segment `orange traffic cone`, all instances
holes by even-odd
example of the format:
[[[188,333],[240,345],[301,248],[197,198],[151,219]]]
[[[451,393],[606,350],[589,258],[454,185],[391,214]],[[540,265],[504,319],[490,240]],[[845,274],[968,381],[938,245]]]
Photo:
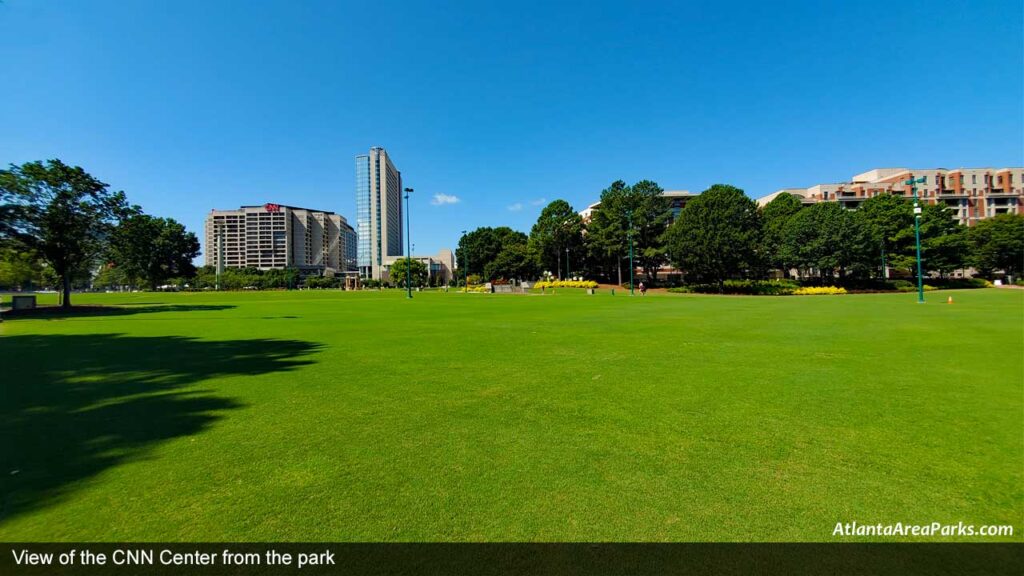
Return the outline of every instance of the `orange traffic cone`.
[[[947,304],[953,304],[954,302],[953,297],[948,295]]]

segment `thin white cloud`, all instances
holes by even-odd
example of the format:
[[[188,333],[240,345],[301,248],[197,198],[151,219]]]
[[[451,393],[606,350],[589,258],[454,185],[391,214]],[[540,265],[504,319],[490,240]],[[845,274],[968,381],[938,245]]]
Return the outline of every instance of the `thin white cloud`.
[[[507,207],[508,210],[514,212],[521,211],[523,208],[523,204],[518,202],[513,204],[512,204]]]
[[[543,205],[547,203],[547,199],[545,198],[541,198],[533,200],[529,203],[534,206],[538,206]]]
[[[460,200],[457,196],[439,193],[433,195],[433,199],[431,200],[431,204],[437,206],[445,205],[450,204],[457,204]]]

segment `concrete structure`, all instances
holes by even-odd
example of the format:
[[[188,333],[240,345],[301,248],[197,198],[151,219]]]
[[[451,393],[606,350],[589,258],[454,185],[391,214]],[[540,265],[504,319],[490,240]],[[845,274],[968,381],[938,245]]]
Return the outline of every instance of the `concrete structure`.
[[[344,217],[335,213],[269,203],[258,206],[244,206],[236,210],[212,210],[207,217],[205,227],[205,265],[240,268],[249,267],[262,269],[297,268],[306,274],[330,275],[355,271],[356,247],[356,234]]]
[[[884,193],[912,197],[911,187],[904,184],[907,179],[924,177],[926,182],[917,185],[918,195],[923,203],[932,204],[944,203],[962,224],[970,226],[983,219],[1003,213],[1024,213],[1024,168],[1009,168],[908,169],[904,168],[878,168],[853,176],[850,182],[817,185],[807,188],[790,188],[781,190],[758,199],[759,205],[764,206],[783,192],[795,195],[806,205],[826,201],[838,202],[848,209],[856,209],[865,199]]]
[[[428,285],[446,285],[451,281],[454,276],[455,270],[455,259],[453,251],[449,249],[443,249],[433,256],[412,256],[412,259],[425,263],[428,273]],[[389,280],[389,273],[391,264],[398,260],[404,259],[404,256],[389,256],[384,259],[383,273],[385,280]]]
[[[373,146],[368,154],[355,157],[356,182],[357,230],[358,241],[357,264],[360,275],[364,278],[383,279],[385,260],[389,257],[404,255],[403,242],[404,238],[403,225],[402,184],[401,175],[383,148]]]
[[[662,196],[670,200],[670,208],[672,212],[672,220],[677,219],[680,213],[689,200],[699,195],[685,190],[667,190],[662,192]],[[600,207],[601,202],[597,201],[578,213],[585,222],[589,221],[594,211]]]

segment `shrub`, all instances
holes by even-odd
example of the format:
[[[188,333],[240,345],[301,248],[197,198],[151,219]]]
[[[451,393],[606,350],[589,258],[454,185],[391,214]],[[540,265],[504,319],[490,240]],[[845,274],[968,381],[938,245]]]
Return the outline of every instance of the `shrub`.
[[[910,283],[909,282],[905,285],[901,285],[896,288],[900,292],[916,292],[918,289],[916,284]],[[934,285],[924,284],[922,289],[925,291],[932,291],[937,289]]]
[[[537,282],[534,286],[535,289],[551,288],[597,288],[599,284],[595,281],[585,280],[584,281],[568,280],[557,280],[553,281],[543,281]]]
[[[981,278],[953,278],[951,279],[934,279],[928,280],[934,285],[940,288],[953,289],[974,289],[992,287],[992,283],[985,279]]]
[[[798,283],[788,280],[773,280],[769,281],[749,280],[725,280],[721,293],[736,295],[785,295],[792,294],[798,287]],[[690,285],[667,289],[673,293],[710,293],[715,294],[719,293],[719,284],[692,284]]]
[[[796,289],[793,293],[795,295],[835,295],[846,294],[848,293],[845,288],[832,286],[823,286],[819,287],[804,287]]]

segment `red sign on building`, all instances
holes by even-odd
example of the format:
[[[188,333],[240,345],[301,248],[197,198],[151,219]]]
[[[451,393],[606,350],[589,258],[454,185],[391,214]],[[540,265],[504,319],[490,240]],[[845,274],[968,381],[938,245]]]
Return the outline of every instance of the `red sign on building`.
[[[282,207],[278,204],[271,203],[267,203],[264,207],[267,212],[280,212]]]

